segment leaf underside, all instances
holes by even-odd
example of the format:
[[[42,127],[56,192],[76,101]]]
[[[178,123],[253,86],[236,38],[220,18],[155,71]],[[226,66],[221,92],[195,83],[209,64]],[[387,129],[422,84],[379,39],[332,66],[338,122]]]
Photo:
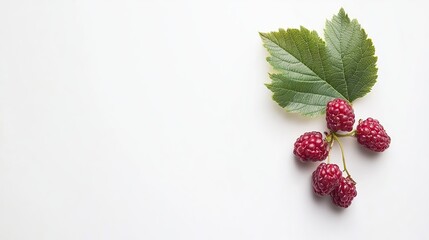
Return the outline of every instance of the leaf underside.
[[[269,74],[272,82],[266,85],[273,93],[273,99],[281,106],[290,112],[296,112],[308,116],[316,116],[324,113],[327,102],[335,98],[342,98],[351,102],[367,94],[376,82],[377,74],[375,50],[371,40],[355,19],[351,21],[342,8],[338,14],[333,17],[331,21],[327,21],[324,34],[326,43],[321,39],[315,31],[310,31],[303,27],[299,29],[281,29],[277,32],[260,33],[264,46],[268,51],[270,55],[267,60],[276,72]]]

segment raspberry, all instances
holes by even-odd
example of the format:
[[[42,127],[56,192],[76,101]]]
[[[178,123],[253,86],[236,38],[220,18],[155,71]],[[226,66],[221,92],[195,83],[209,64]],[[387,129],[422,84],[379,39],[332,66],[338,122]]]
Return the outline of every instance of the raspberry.
[[[357,195],[356,186],[355,188],[356,183],[349,177],[345,178],[341,176],[339,183],[339,184],[330,194],[332,198],[334,204],[340,207],[346,208],[350,206],[352,201]]]
[[[321,163],[313,173],[312,175],[313,185],[313,189],[316,194],[320,196],[327,195],[330,193],[338,186],[340,178],[342,177],[342,173],[337,164],[329,164]]]
[[[339,131],[345,131],[347,132],[352,131],[354,122],[355,122],[355,117],[353,109],[351,105],[346,101],[342,99],[339,98],[329,101],[326,108],[326,115],[327,127],[334,132]]]
[[[364,121],[360,120],[357,127],[355,136],[356,136],[359,143],[372,150],[378,152],[382,152],[388,148],[392,139],[387,135],[387,134],[383,127],[379,122],[379,121],[372,118],[369,118]]]
[[[311,161],[315,162],[316,161],[321,161],[327,158],[328,152],[327,148],[329,144],[323,138],[322,134],[319,132],[312,131],[314,132],[307,132],[300,136],[296,141],[294,145],[294,154],[299,157],[301,161],[306,162]]]

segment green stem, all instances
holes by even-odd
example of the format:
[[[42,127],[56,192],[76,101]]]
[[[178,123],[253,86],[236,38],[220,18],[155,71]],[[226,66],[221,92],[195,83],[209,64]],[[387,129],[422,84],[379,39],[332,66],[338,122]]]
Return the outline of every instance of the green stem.
[[[342,144],[339,139],[337,135],[335,134],[337,133],[332,133],[333,138],[337,141],[340,147],[342,156],[342,159],[344,170],[347,174],[349,178],[350,176],[351,178],[350,174],[347,169],[346,164],[344,152]]]
[[[334,134],[338,137],[346,137],[355,136],[356,130],[353,130],[353,131],[346,134],[342,134],[336,133]]]
[[[332,148],[334,143],[334,139],[332,137],[329,143],[329,149],[327,161],[328,165],[330,162],[330,157]]]

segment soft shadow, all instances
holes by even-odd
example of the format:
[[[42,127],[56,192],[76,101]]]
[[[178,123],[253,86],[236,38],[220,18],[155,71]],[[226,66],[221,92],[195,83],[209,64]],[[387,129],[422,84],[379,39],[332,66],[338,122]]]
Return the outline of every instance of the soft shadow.
[[[319,207],[329,207],[334,213],[338,214],[342,214],[344,211],[345,210],[341,208],[334,205],[330,196],[329,195],[325,196],[319,196],[315,194],[313,189],[314,188],[310,187],[310,193],[314,202],[319,205],[324,205]]]
[[[326,204],[326,202],[328,202],[329,197],[319,196],[314,193],[314,191],[312,187],[308,188],[310,189],[310,193],[312,197],[313,200],[318,204]]]
[[[329,200],[330,208],[334,213],[339,214],[344,214],[344,212],[348,209],[340,207],[339,207],[333,204],[331,199],[329,196]]]
[[[325,207],[329,206],[329,210],[330,209],[336,214],[343,214],[344,211],[345,213],[345,209],[337,206],[332,203],[332,200],[330,196],[329,195],[325,196],[319,196],[314,193],[312,188],[311,187],[311,192],[312,198],[316,204],[321,205],[325,205],[320,207]]]
[[[337,206],[333,204],[332,199],[330,195],[324,196],[318,196],[318,195],[314,193],[313,187],[311,185],[311,178],[310,180],[310,184],[308,184],[312,187],[309,187],[309,193],[311,196],[314,202],[319,205],[325,205],[320,207],[328,207],[336,214],[343,214],[344,211],[345,213],[345,209]]]
[[[376,159],[380,157],[380,152],[376,152],[366,148],[367,147],[361,146],[359,146],[358,149],[359,153],[364,156],[363,158],[367,160],[370,159],[372,161],[374,159]]]
[[[317,167],[318,163],[312,162],[303,162],[296,156],[292,153],[291,156],[292,154],[291,158],[293,158],[294,165],[295,165],[298,170],[305,172],[310,172],[314,171]]]

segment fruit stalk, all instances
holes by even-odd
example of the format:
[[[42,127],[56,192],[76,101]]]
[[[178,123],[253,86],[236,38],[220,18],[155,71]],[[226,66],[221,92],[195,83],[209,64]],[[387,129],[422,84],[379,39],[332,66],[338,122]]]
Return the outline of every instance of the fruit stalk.
[[[344,170],[349,178],[351,178],[351,176],[348,170],[347,170],[345,158],[343,147],[341,142],[338,137],[337,137],[335,133],[332,133],[333,139],[334,137],[335,141],[337,141],[340,147],[341,152],[342,156],[342,159]]]

